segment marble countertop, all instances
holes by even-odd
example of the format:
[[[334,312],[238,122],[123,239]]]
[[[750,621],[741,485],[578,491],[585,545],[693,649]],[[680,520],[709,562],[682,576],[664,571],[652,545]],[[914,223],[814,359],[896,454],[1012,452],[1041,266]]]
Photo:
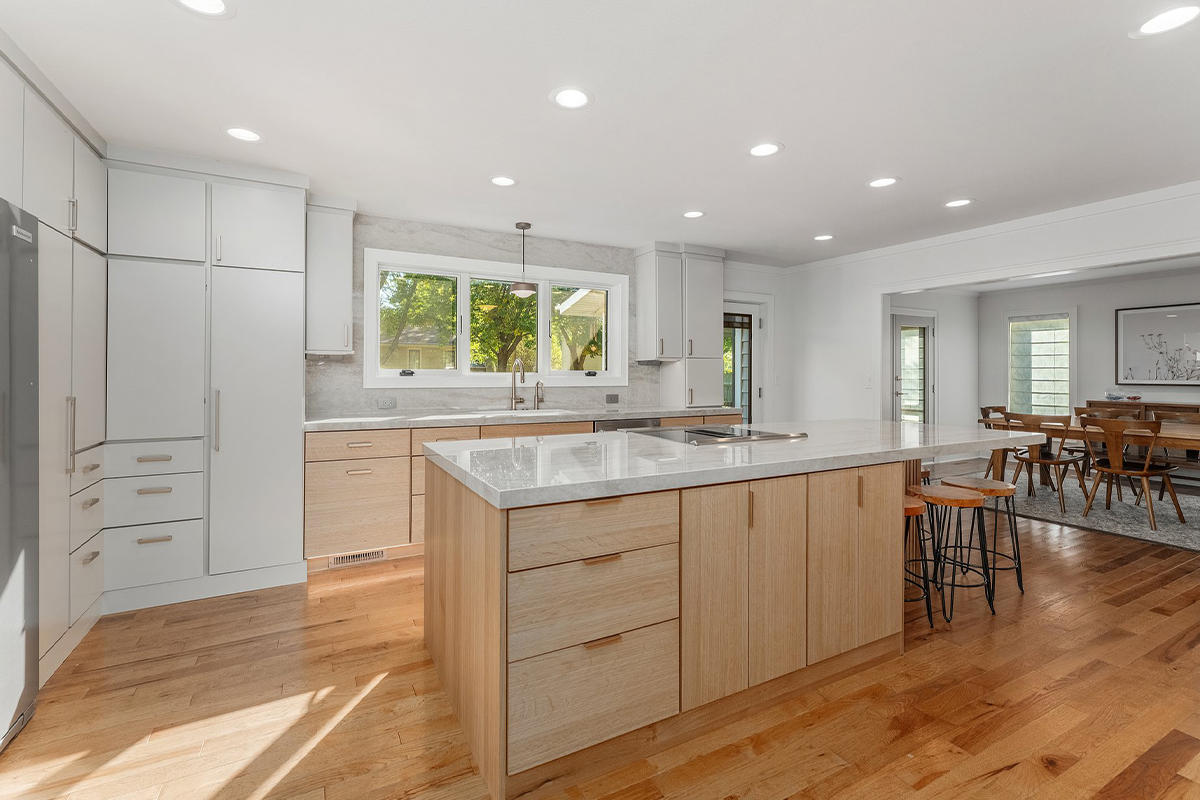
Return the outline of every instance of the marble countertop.
[[[756,424],[753,428],[775,432],[808,432],[808,439],[766,441],[749,444],[694,446],[634,433],[618,432],[432,443],[424,445],[424,455],[491,504],[503,509],[757,479],[975,452],[1040,443],[1046,440],[1042,434],[964,427],[862,420]]]
[[[310,419],[304,423],[304,431],[393,429],[549,422],[594,421],[648,418],[696,416],[737,413],[733,410],[720,408],[687,408],[652,406],[608,406],[610,407],[569,409],[549,408],[534,410],[434,408],[391,410],[374,415]]]

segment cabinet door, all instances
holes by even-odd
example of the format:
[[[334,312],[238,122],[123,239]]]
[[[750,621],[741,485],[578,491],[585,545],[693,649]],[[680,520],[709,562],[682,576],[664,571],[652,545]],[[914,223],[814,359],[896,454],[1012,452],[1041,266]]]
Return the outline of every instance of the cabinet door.
[[[808,474],[807,532],[808,540],[808,609],[807,661],[810,665],[854,648],[860,643],[858,627],[858,563],[859,556],[858,513],[858,470],[851,469]]]
[[[685,356],[704,358],[721,358],[723,354],[723,262],[687,256],[684,261],[683,272],[685,293],[683,307]]]
[[[32,91],[26,91],[24,99],[23,201],[25,209],[45,224],[62,233],[67,233],[69,225],[69,201],[73,194],[73,134],[56,112]]]
[[[303,559],[303,411],[304,389],[303,338],[304,290],[302,274],[214,267],[212,281],[211,379],[213,394],[210,465],[209,552],[210,573],[215,574],[297,562]]]
[[[750,482],[749,489],[749,685],[756,685],[807,666],[806,653],[807,623],[807,516],[806,512],[807,476],[802,475]]]
[[[108,174],[108,254],[203,262],[206,258],[206,185],[202,180],[113,168]]]
[[[346,211],[309,207],[307,217],[306,288],[306,351],[313,353],[352,353],[353,286],[352,275],[353,231],[353,213]]]
[[[680,579],[681,681],[681,711],[685,711],[743,690],[748,687],[748,486],[744,483],[687,489],[681,492]]]
[[[676,359],[683,357],[683,332],[682,328],[683,286],[682,259],[678,256],[659,254],[656,258],[656,312],[659,343],[659,358]]]
[[[69,397],[71,393],[72,244],[68,237],[41,223],[38,227],[38,267],[39,437],[39,574],[40,655],[44,655],[69,627],[70,546],[70,510]]]
[[[0,63],[0,200],[22,207],[23,203],[22,181],[24,98],[24,83],[6,64]]]
[[[305,257],[305,204],[303,190],[289,188],[213,183],[212,188],[212,230],[214,238],[214,265],[303,272]]]
[[[76,203],[74,236],[101,252],[106,252],[108,243],[107,182],[107,169],[102,160],[79,138],[73,138],[74,196]]]
[[[870,643],[903,630],[903,530],[904,464],[896,463],[861,468],[862,500],[859,512],[860,551],[858,561],[859,602],[858,621],[860,645]]]
[[[106,364],[107,260],[86,247],[76,243],[73,248],[72,341],[72,391],[77,399],[75,441],[76,450],[82,450],[102,442],[105,437],[106,403]]]
[[[723,402],[723,361],[718,358],[687,358],[685,362],[685,376],[687,392],[686,403],[687,407],[702,406],[721,406]]]
[[[201,264],[187,264],[116,260],[109,262],[108,369],[107,436],[113,440],[199,437],[204,435],[205,406],[205,267]]]

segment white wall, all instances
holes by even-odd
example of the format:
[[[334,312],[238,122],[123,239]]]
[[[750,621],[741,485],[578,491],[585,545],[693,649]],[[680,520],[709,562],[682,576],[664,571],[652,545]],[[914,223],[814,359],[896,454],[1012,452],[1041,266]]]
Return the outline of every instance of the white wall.
[[[1200,402],[1200,388],[1173,386],[1117,386],[1115,371],[1115,310],[1119,308],[1200,302],[1200,271],[1181,271],[1147,277],[1085,283],[1069,283],[1030,289],[983,293],[979,299],[979,396],[983,404],[1007,404],[1007,318],[1009,314],[1034,313],[1077,306],[1076,336],[1072,344],[1077,359],[1076,373],[1072,382],[1072,405],[1083,406],[1088,399],[1102,399],[1105,389],[1116,389],[1131,394],[1141,394],[1146,400]]]
[[[770,341],[766,356],[764,388],[765,414],[755,421],[762,422],[793,421],[794,401],[792,379],[793,361],[791,356],[793,333],[789,302],[790,280],[786,269],[742,262],[725,261],[724,281],[726,298],[732,297],[741,302],[768,300],[766,332]]]
[[[934,341],[934,368],[937,423],[951,425],[975,425],[978,418],[979,379],[978,368],[979,301],[973,293],[922,292],[891,297],[890,312],[903,314],[905,309],[931,311],[937,314]],[[883,411],[890,418],[892,392],[894,380],[889,381],[891,370],[885,368],[880,386]],[[884,326],[882,352],[890,363],[892,350],[892,331],[890,323]]]
[[[933,289],[985,280],[1029,275],[1060,269],[1082,270],[1114,264],[1176,257],[1200,253],[1200,181],[966,232],[804,265],[791,279],[789,311],[793,316],[794,417],[820,419],[881,416],[881,396],[877,384],[880,374],[884,294],[911,289]]]

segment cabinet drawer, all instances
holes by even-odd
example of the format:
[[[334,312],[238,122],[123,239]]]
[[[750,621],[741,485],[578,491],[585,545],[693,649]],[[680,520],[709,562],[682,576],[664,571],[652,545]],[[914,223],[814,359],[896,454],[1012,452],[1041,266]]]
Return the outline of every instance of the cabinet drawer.
[[[423,455],[412,458],[412,495],[421,495],[425,494],[425,475],[426,459]]]
[[[101,445],[76,454],[76,469],[71,475],[70,481],[71,485],[70,491],[74,495],[105,477],[105,447]]]
[[[410,542],[415,543],[424,542],[425,524],[425,499],[424,495],[416,495],[411,498],[412,502],[411,515],[411,531]]]
[[[103,532],[105,552],[104,583],[106,590],[115,590],[200,577],[203,573],[203,520],[186,521],[107,530]]]
[[[305,437],[305,458],[306,462],[351,459],[369,459],[410,455],[410,430],[362,430],[360,431],[332,431],[307,433]]]
[[[719,424],[720,425],[739,425],[743,424],[743,419],[741,414],[724,414],[722,415],[706,415],[704,418],[704,424],[709,425]]]
[[[594,422],[565,422],[563,423],[531,423],[496,425],[482,426],[481,431],[481,439],[497,438],[541,436],[592,433],[594,429]]]
[[[79,548],[70,558],[70,624],[74,625],[87,609],[97,600],[104,589],[105,568],[104,549],[104,538],[102,534],[96,533]]]
[[[509,512],[509,543],[508,570],[514,571],[676,542],[679,538],[679,492],[670,491],[513,510]]]
[[[406,457],[316,462],[305,464],[305,557],[309,558],[397,546],[409,542],[410,459]]]
[[[508,666],[508,774],[514,774],[679,713],[679,623],[674,620],[518,662]]]
[[[84,491],[72,496],[70,500],[70,551],[74,552],[105,526],[104,482],[98,482]]]
[[[163,475],[110,479],[105,480],[105,528],[194,519],[203,517],[203,473],[187,473],[177,475]]]
[[[106,477],[127,477],[204,471],[204,441],[199,439],[105,444],[105,469]]]
[[[480,439],[480,427],[476,426],[467,427],[441,427],[412,429],[412,452],[416,455],[423,454],[422,445],[437,441],[472,440]]]
[[[671,544],[514,573],[508,576],[508,660],[512,662],[679,617],[679,545]]]

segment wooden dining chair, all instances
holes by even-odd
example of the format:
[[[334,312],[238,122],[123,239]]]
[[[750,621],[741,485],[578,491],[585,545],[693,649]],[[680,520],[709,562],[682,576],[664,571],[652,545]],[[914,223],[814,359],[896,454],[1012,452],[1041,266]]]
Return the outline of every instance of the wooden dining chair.
[[[1051,489],[1057,491],[1061,512],[1066,512],[1063,485],[1069,470],[1073,469],[1082,491],[1086,495],[1087,490],[1080,467],[1084,457],[1080,455],[1064,454],[1065,434],[1072,421],[1071,415],[1041,415],[1010,412],[1005,411],[1003,415],[1010,428],[1042,433],[1047,436],[1047,445],[1034,445],[1014,450],[1014,457],[1018,464],[1013,483],[1018,482],[1022,469],[1028,470],[1028,496],[1035,496],[1034,466],[1048,470],[1052,476],[1050,484]],[[1057,446],[1053,443],[1057,438]]]
[[[1003,415],[1006,410],[1006,406],[1000,405],[984,406],[980,407],[980,415],[981,419],[985,420],[984,425],[986,429],[994,429],[994,425],[985,421],[992,418],[1002,419]],[[1015,452],[1012,448],[1007,448],[1003,450],[999,463],[1000,465],[1000,474],[995,478],[998,480],[1003,480],[1006,469],[1007,456]],[[990,458],[983,477],[986,479],[990,477],[995,461]]]
[[[1096,474],[1083,513],[1087,517],[1102,479],[1107,483],[1106,508],[1111,509],[1112,485],[1115,477],[1119,489],[1121,477],[1138,478],[1141,485],[1136,504],[1145,497],[1151,530],[1157,530],[1149,480],[1154,477],[1161,478],[1165,490],[1170,494],[1181,525],[1186,523],[1169,474],[1178,468],[1169,464],[1153,463],[1152,458],[1162,424],[1161,420],[1104,419],[1085,415],[1080,420]],[[1131,432],[1150,435],[1151,439],[1144,458],[1129,459],[1126,455],[1126,438]],[[1100,450],[1096,445],[1103,443],[1104,449]]]
[[[1200,450],[1176,450],[1174,454],[1165,447],[1162,447],[1163,462],[1187,469],[1200,469]],[[1162,411],[1151,411],[1151,418],[1160,421],[1167,421],[1192,426],[1200,433],[1200,413],[1192,412]],[[1159,500],[1163,499],[1165,484],[1160,486]]]

